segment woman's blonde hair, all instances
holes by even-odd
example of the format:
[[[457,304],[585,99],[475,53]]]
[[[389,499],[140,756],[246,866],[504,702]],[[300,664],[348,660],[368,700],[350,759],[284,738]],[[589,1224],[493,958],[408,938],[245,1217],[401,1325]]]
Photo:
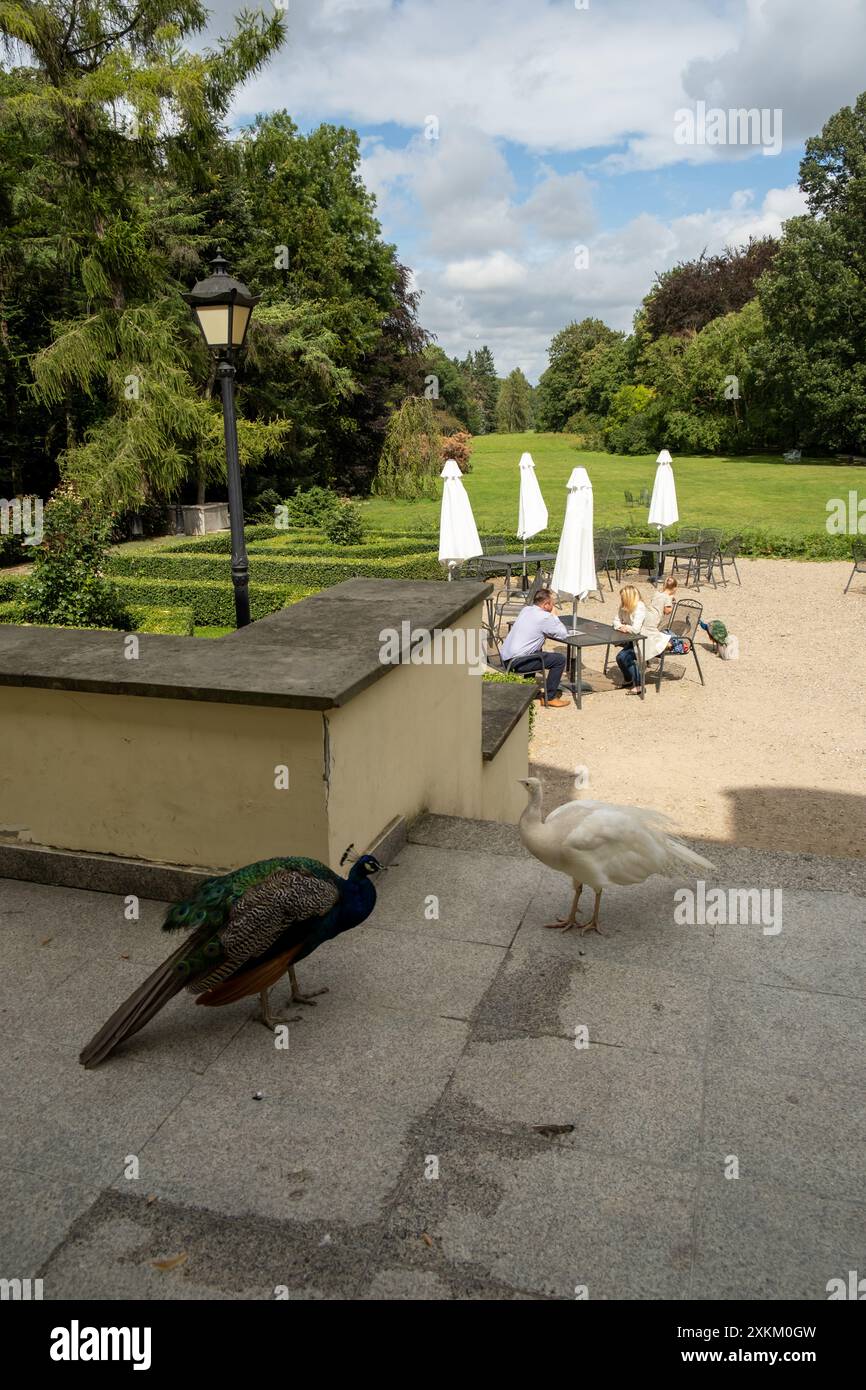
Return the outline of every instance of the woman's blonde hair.
[[[665,577],[663,586],[664,590],[671,592],[678,587],[678,581],[676,577],[670,574],[669,576]]]
[[[621,606],[628,612],[634,612],[640,600],[640,596],[639,591],[633,586],[630,585],[623,587],[620,591]]]

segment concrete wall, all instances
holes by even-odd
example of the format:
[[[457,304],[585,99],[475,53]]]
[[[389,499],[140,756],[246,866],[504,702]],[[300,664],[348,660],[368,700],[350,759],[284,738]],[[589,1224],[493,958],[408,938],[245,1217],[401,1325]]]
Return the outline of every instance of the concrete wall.
[[[324,858],[328,846],[323,769],[322,714],[299,710],[9,687],[0,687],[0,726],[5,732],[0,767],[0,831],[14,830],[22,840],[48,846],[114,854],[175,864],[231,868],[276,854],[305,853]],[[275,790],[273,769],[280,763],[290,767],[289,791]]]
[[[320,711],[0,685],[0,724],[6,735],[0,760],[0,834],[14,834],[23,843],[219,870],[279,854],[309,854],[336,866],[349,842],[364,848],[398,815],[408,819],[424,810],[459,817],[517,821],[526,800],[515,779],[527,775],[528,715],[524,714],[492,762],[483,762],[481,743],[482,680],[461,664],[399,665],[341,707]],[[481,604],[450,626],[477,631],[481,622]],[[275,788],[275,767],[288,767],[289,790]]]

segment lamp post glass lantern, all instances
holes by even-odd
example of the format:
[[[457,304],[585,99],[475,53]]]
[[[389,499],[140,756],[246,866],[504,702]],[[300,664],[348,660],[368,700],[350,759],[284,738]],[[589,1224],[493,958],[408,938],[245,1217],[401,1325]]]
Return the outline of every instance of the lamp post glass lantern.
[[[249,569],[245,543],[242,493],[234,400],[235,360],[242,350],[253,311],[260,297],[252,295],[246,286],[228,275],[228,264],[218,250],[212,262],[212,274],[195,285],[192,291],[182,297],[193,310],[207,348],[218,360],[217,374],[221,391],[226,449],[228,493],[232,556],[231,570],[235,601],[237,628],[250,624]]]

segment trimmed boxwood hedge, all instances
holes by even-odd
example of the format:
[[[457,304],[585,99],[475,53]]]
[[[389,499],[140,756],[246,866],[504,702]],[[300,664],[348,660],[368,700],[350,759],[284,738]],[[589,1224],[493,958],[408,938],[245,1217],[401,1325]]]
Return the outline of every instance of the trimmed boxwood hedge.
[[[129,603],[128,610],[134,622],[134,631],[153,634],[192,636],[194,628],[194,617],[192,605],[166,606],[142,605]]]
[[[248,553],[277,557],[291,558],[308,555],[315,556],[320,555],[337,558],[388,558],[396,556],[426,555],[434,558],[438,557],[438,542],[420,541],[416,538],[394,537],[367,540],[356,545],[336,546],[325,538],[309,540],[305,537],[289,538],[284,534],[278,539],[255,542],[248,547]]]
[[[320,556],[302,557],[267,556],[251,554],[249,560],[251,587],[263,584],[282,584],[302,586],[308,589],[321,589],[354,577],[413,579],[441,579],[443,570],[435,556],[427,555],[392,556],[380,558]],[[155,551],[150,555],[114,553],[110,556],[106,568],[111,577],[170,579],[184,581],[225,581],[230,578],[226,560],[221,556],[197,553],[178,555]]]
[[[131,604],[144,604],[159,607],[191,607],[196,626],[233,626],[235,619],[233,587],[227,576],[222,582],[117,576],[113,579],[123,599]],[[264,617],[318,591],[307,586],[258,584],[250,587],[251,613],[254,619]]]

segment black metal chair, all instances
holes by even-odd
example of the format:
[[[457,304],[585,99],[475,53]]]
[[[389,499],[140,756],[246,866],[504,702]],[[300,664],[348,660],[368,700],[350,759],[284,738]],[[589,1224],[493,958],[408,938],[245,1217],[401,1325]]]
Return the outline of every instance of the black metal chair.
[[[723,583],[727,586],[727,578],[725,574],[725,564],[732,564],[738,585],[741,585],[741,580],[737,569],[736,558],[739,554],[742,543],[742,538],[739,534],[720,544],[717,556],[720,574]]]
[[[843,592],[847,594],[848,590],[853,579],[858,573],[862,574],[866,574],[866,541],[858,539],[852,539],[851,545],[853,564],[853,569]]]
[[[610,590],[613,591],[613,582],[610,571],[612,543],[609,536],[600,536],[596,534],[594,538],[594,561],[597,580],[603,574],[607,575]],[[600,581],[596,590],[602,602],[606,601]]]
[[[676,538],[678,542],[697,545],[701,541],[702,535],[700,528],[688,527],[683,527],[678,529]],[[683,558],[688,565],[688,556],[677,552],[672,552],[672,573],[678,571],[680,558]]]
[[[705,684],[696,649],[696,639],[703,610],[703,605],[694,599],[680,599],[675,604],[667,629],[679,638],[689,641],[691,653],[694,657],[702,686]],[[659,662],[656,680],[657,694],[660,690],[666,656],[673,655],[667,648],[655,659]],[[681,675],[678,679],[682,679],[685,674],[685,665]]]
[[[704,534],[689,557],[685,582],[687,586],[693,577],[695,588],[700,589],[702,567],[706,566],[706,580],[717,587],[717,582],[713,572],[718,553],[718,542],[715,536]]]
[[[549,587],[549,574],[539,567],[526,592],[518,587],[504,588],[495,596],[493,612],[493,624],[499,630],[504,617],[516,617],[526,605],[531,605],[540,587]]]
[[[483,624],[483,630],[487,633],[488,640],[494,647],[499,668],[504,674],[511,674],[512,661],[503,661],[500,643],[494,628],[488,624]],[[547,686],[547,673],[543,665],[539,672],[513,673],[520,676],[524,679],[536,679],[539,675],[541,679],[540,685],[543,704],[548,707]],[[488,664],[492,664],[490,660],[488,654]]]

